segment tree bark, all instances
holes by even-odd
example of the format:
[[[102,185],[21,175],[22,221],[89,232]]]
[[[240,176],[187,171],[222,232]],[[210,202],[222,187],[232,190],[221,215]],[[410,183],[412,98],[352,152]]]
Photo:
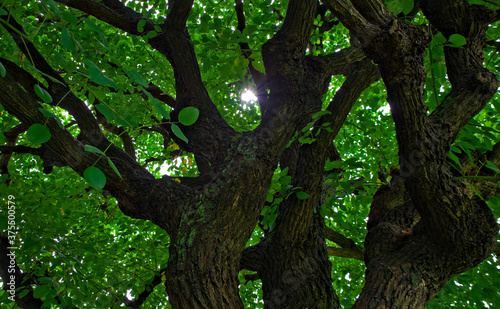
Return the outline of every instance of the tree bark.
[[[166,289],[173,308],[244,308],[239,293],[238,273],[243,268],[255,270],[263,281],[264,308],[340,308],[339,301],[333,288],[323,221],[319,214],[324,167],[335,137],[360,94],[381,76],[387,88],[387,97],[395,124],[399,149],[400,170],[393,172],[391,185],[380,187],[371,205],[365,246],[366,284],[353,308],[422,308],[455,275],[477,265],[493,252],[498,226],[490,210],[483,201],[468,193],[462,181],[456,179],[448,165],[447,154],[460,129],[482,109],[498,88],[498,79],[482,65],[481,52],[487,26],[495,14],[484,7],[468,5],[465,1],[420,1],[421,8],[432,24],[446,35],[458,33],[468,37],[463,49],[446,47],[444,51],[452,90],[430,116],[423,98],[425,77],[424,55],[429,39],[424,28],[396,19],[380,0],[357,1],[325,0],[329,7],[362,45],[319,57],[305,56],[318,6],[317,0],[290,0],[282,28],[261,48],[266,75],[251,69],[263,86],[260,92],[262,120],[256,131],[237,133],[223,118],[206,90],[185,24],[194,1],[173,1],[158,34],[148,42],[170,62],[174,70],[176,99],[169,101],[173,108],[172,121],[177,122],[179,113],[184,107],[196,107],[201,113],[195,126],[180,126],[189,140],[189,144],[170,134],[182,150],[193,153],[199,163],[201,176],[180,178],[180,183],[167,176],[157,180],[136,161],[133,147],[128,142],[126,152],[106,139],[93,112],[69,88],[63,79],[28,40],[20,24],[2,15],[11,26],[8,30],[22,52],[31,56],[35,67],[43,73],[54,101],[74,117],[81,132],[78,139],[39,112],[39,99],[32,89],[39,82],[28,72],[6,59],[0,59],[8,72],[0,81],[0,96],[5,109],[20,120],[25,128],[35,123],[44,123],[53,136],[40,149],[54,154],[59,164],[68,166],[81,175],[87,167],[95,165],[105,173],[108,180],[105,188],[117,199],[124,214],[134,218],[149,220],[166,230],[170,237],[170,254],[167,268]],[[277,221],[257,246],[244,248],[256,226],[278,163],[289,170],[293,187],[310,195],[306,200],[293,194],[279,204]],[[148,19],[141,34],[136,27],[144,17],[117,0],[55,0],[65,5],[76,8],[131,34],[141,36],[157,27]],[[347,75],[344,83],[313,130],[316,142],[310,145],[294,142],[291,149],[286,148],[294,134],[311,121],[311,116],[322,109],[322,98],[333,74]],[[109,164],[84,149],[87,144],[106,151],[123,176],[119,178]],[[241,1],[237,1],[239,28],[243,28]],[[499,144],[487,156],[498,163]],[[160,129],[172,133],[170,125]],[[36,306],[41,302],[31,299]]]
[[[373,26],[381,30],[375,35],[365,27],[355,26],[353,30],[360,34],[364,52],[378,65],[388,93],[388,99],[395,124],[399,151],[400,170],[395,174],[390,187],[382,187],[375,196],[371,206],[369,221],[369,230],[365,243],[366,285],[353,308],[424,308],[426,303],[456,274],[476,265],[492,253],[498,229],[494,216],[483,201],[469,198],[464,192],[464,185],[454,178],[447,162],[449,147],[458,132],[474,115],[480,111],[498,88],[498,79],[482,67],[482,62],[478,60],[486,27],[481,26],[489,19],[474,12],[478,11],[464,2],[458,4],[454,1],[421,1],[422,8],[432,22],[436,18],[436,26],[450,33],[461,33],[469,39],[465,49],[451,48],[445,49],[452,90],[432,115],[427,116],[427,108],[422,98],[426,73],[423,62],[428,40],[424,29],[396,19],[384,10],[375,13],[370,9],[382,5],[379,0],[365,2],[353,1],[354,7],[342,2],[346,10],[356,10]],[[352,23],[352,16],[342,15],[341,5],[338,10],[340,19]],[[450,21],[441,17],[451,13],[454,18]],[[357,23],[361,24],[362,18],[358,17]],[[452,27],[458,24],[463,28]],[[339,7],[338,2],[331,5]]]

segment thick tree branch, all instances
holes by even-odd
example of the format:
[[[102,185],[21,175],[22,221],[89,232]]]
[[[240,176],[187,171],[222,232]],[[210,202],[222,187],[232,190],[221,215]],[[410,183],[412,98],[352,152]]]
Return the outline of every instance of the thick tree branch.
[[[14,153],[26,153],[41,156],[42,152],[42,148],[36,148],[19,145],[17,146],[0,146],[0,152],[2,155]]]
[[[377,66],[373,65],[370,60],[366,59],[357,63],[354,63],[349,66],[346,80],[344,83],[335,95],[326,110],[332,113],[321,117],[320,122],[322,124],[327,123],[331,124],[328,126],[332,131],[330,132],[324,130],[320,136],[320,143],[324,146],[334,140],[335,137],[345,121],[352,107],[363,91],[369,86],[380,78],[380,73]]]
[[[2,59],[2,64],[6,67],[7,75],[0,80],[0,94],[3,106],[6,110],[28,126],[36,123],[44,125],[51,132],[51,138],[44,144],[56,153],[74,170],[81,176],[87,167],[93,166],[97,167],[103,171],[107,179],[105,189],[111,192],[120,203],[120,207],[125,214],[134,218],[148,219],[165,229],[170,233],[176,225],[180,209],[179,198],[185,194],[188,188],[173,181],[159,180],[155,181],[154,177],[145,169],[114,145],[111,145],[107,152],[108,156],[120,171],[122,178],[117,175],[105,159],[94,153],[84,150],[84,144],[74,138],[68,131],[61,129],[55,120],[51,118],[47,119],[38,109],[40,105],[27,93],[21,88],[10,72],[22,69],[10,62]],[[152,204],[151,199],[161,198],[166,209],[160,209]]]
[[[179,125],[182,130],[189,140],[188,145],[173,134],[171,135],[183,149],[197,154],[204,157],[215,166],[222,163],[225,151],[225,141],[235,134],[220,114],[210,98],[202,80],[195,53],[186,31],[186,21],[192,6],[192,1],[177,1],[173,4],[164,24],[160,26],[163,30],[155,37],[148,40],[151,46],[166,56],[173,68],[176,81],[176,104],[175,109],[172,113],[172,120],[176,122],[178,113],[185,107],[192,106],[200,109],[200,117],[195,125],[187,127]],[[139,33],[137,29],[138,21],[145,19],[142,15],[127,7],[121,2],[117,0],[108,0],[100,2],[89,0],[80,1],[72,0],[57,0],[59,2],[94,16],[99,19],[131,34],[142,35],[155,29],[155,25],[152,21],[146,20],[143,33]],[[170,125],[165,128],[170,131]]]
[[[351,0],[354,6],[368,21],[381,27],[383,27],[388,24],[394,17],[392,13],[388,9],[382,1],[378,0]]]
[[[59,128],[53,119],[46,119],[37,109],[41,106],[35,102],[39,100],[32,92],[33,86],[38,82],[31,75],[8,60],[1,60],[8,72],[7,76],[0,81],[0,92],[5,93],[5,99],[1,102],[9,112],[28,125],[36,123],[46,124],[53,137],[45,144],[64,159],[65,163],[81,175],[88,166],[96,166],[104,172],[107,180],[106,187],[120,202],[120,207],[125,214],[135,218],[149,219],[171,233],[171,228],[175,227],[178,213],[180,207],[178,202],[167,203],[179,198],[188,188],[184,186],[175,192],[180,195],[168,193],[180,184],[172,182],[171,186],[155,186],[154,177],[125,152],[107,140],[99,127],[95,118],[86,105],[73,94],[65,82],[48,64],[32,43],[28,41],[21,26],[12,17],[9,24],[18,30],[8,29],[18,46],[24,53],[29,55],[39,70],[52,77],[47,79],[50,86],[48,90],[54,99],[54,103],[67,110],[76,120],[81,130],[78,141],[66,131]],[[83,150],[84,144],[89,144],[97,147],[106,153],[121,173],[122,179],[117,175],[108,163],[106,159]],[[112,8],[117,8],[125,16],[134,15],[119,2],[115,1],[104,1]],[[165,199],[166,210],[155,208],[148,200],[160,197]],[[17,83],[23,85],[30,93],[23,92]],[[149,192],[148,198],[144,198],[145,192]],[[88,9],[93,7],[90,3]],[[157,182],[166,182],[162,180]]]
[[[263,252],[263,248],[265,245],[261,242],[256,245],[245,248],[242,253],[240,260],[240,269],[245,269],[253,271],[257,271],[261,268],[262,264],[266,262],[264,258]]]
[[[354,241],[350,239],[328,227],[324,227],[325,238],[329,240],[334,242],[342,248],[330,247],[327,248],[328,255],[342,257],[351,258],[363,261],[364,257],[363,256],[363,252],[357,246]]]
[[[342,248],[347,249],[351,249],[356,250],[362,253],[362,252],[357,246],[354,241],[335,231],[331,228],[327,227],[324,228],[325,238],[327,239],[334,242]]]
[[[355,37],[359,39],[362,43],[366,43],[367,40],[375,35],[378,31],[377,27],[368,21],[349,1],[345,0],[324,0],[328,8],[339,18],[343,25],[353,33]]]
[[[312,227],[313,222],[312,217],[314,209],[320,201],[324,166],[328,153],[319,149],[328,149],[340,129],[352,107],[364,90],[379,78],[379,70],[368,60],[352,64],[346,80],[335,96],[327,109],[331,114],[323,116],[318,120],[321,126],[327,122],[328,126],[317,133],[317,140],[310,145],[304,144],[300,147],[297,165],[297,169],[292,178],[292,185],[299,188],[311,196],[305,200],[298,199],[295,195],[291,196],[279,205],[279,214],[276,220],[277,226],[273,232],[277,235],[272,239],[280,239],[284,242],[300,242]]]
[[[337,52],[333,53],[323,56],[317,56],[318,59],[325,62],[325,65],[328,69],[328,74],[335,75],[341,74],[346,76],[348,73],[348,68],[354,63],[361,60],[366,57],[363,51],[360,47],[348,47]]]
[[[455,84],[450,92],[446,96],[442,103],[431,114],[430,119],[439,126],[442,130],[450,133],[446,141],[446,145],[451,145],[459,132],[474,116],[482,110],[498,89],[499,84],[499,80],[493,73],[486,69],[479,67],[477,72],[473,74],[469,74],[469,79],[463,80],[462,84]]]
[[[186,22],[191,11],[193,4],[193,0],[187,0],[185,1],[173,1],[169,3],[169,9],[172,11],[168,15],[165,24],[166,27],[180,31],[184,31],[186,26]]]
[[[340,248],[332,247],[327,247],[327,254],[330,256],[342,257],[346,258],[350,258],[362,261],[364,260],[363,253],[360,251],[355,250],[351,249]]]
[[[60,102],[59,106],[65,108],[76,119],[81,132],[78,138],[83,144],[89,144],[97,147],[103,150],[107,149],[108,156],[113,157],[118,157],[132,166],[139,166],[137,162],[118,147],[113,144],[108,148],[111,143],[104,135],[100,129],[95,118],[84,102],[79,99],[72,93],[67,92],[69,88],[64,88],[64,94],[57,89],[61,84],[52,82],[52,87],[47,89],[42,85],[39,86],[49,92],[52,96],[54,100],[52,104],[57,106],[56,102]],[[39,82],[29,73],[8,60],[2,58],[2,63],[19,84],[23,86],[27,91],[26,95],[33,101],[38,101],[41,99],[35,94],[34,87]],[[38,53],[34,47],[31,50],[32,53]],[[37,103],[37,109],[41,107]]]
[[[264,138],[259,142],[265,152],[269,150],[278,150],[274,155],[278,158],[294,133],[308,123],[312,114],[320,110],[322,97],[332,76],[326,74],[327,68],[322,67],[321,62],[305,55],[317,10],[317,0],[291,0],[288,5],[287,14],[282,28],[269,40],[262,46],[262,54],[267,76],[267,85],[269,89],[269,97],[268,104],[262,115],[262,120],[255,132],[258,136]]]
[[[433,121],[440,126],[442,130],[446,130],[450,132],[447,145],[451,144],[460,130],[483,108],[497,90],[500,81],[495,75],[485,68],[483,63],[484,57],[483,49],[485,42],[485,34],[489,24],[494,20],[495,12],[484,6],[470,5],[466,2],[446,1],[427,1],[420,1],[423,12],[433,25],[447,37],[453,34],[459,34],[468,39],[466,45],[460,48],[450,47],[444,48],[448,76],[452,86],[452,90],[432,114]]]
[[[146,90],[155,98],[163,102],[172,108],[175,108],[176,102],[174,98],[167,93],[163,92],[159,87],[152,83],[149,83],[149,87],[144,90]],[[143,92],[143,98],[147,100],[147,97]]]
[[[452,141],[455,135],[447,128],[436,126],[429,120],[423,95],[426,73],[423,61],[425,52],[429,39],[423,28],[392,18],[390,22],[385,22],[384,26],[379,26],[380,31],[375,33],[364,32],[366,40],[361,40],[366,55],[378,64],[388,92],[388,100],[396,128],[401,169],[404,175],[406,188],[410,194],[413,205],[418,209],[427,232],[440,245],[460,244],[465,245],[470,242],[462,231],[467,223],[464,218],[478,220],[478,225],[484,227],[484,235],[488,235],[494,230],[490,215],[480,215],[479,213],[488,213],[487,209],[468,200],[452,177],[446,162],[450,137]],[[456,1],[427,2],[435,6],[445,6],[456,13],[454,6]],[[443,18],[444,13],[439,10],[432,10],[442,24],[448,23],[448,18]],[[486,237],[479,239],[477,243],[487,242]],[[467,36],[469,27],[462,32]],[[454,29],[454,33],[462,33],[459,29]],[[372,14],[362,8],[364,14]],[[340,15],[341,20],[350,17]],[[376,20],[378,17],[370,17],[369,20]],[[441,185],[445,183],[450,185],[445,188]],[[470,218],[463,213],[468,211]],[[463,23],[460,27],[465,28]]]
[[[276,39],[291,42],[297,46],[303,52],[306,48],[309,42],[314,19],[316,16],[318,2],[313,0],[293,0],[289,2],[287,12],[282,26],[275,36]]]
[[[154,29],[155,24],[151,21],[145,19],[143,15],[127,7],[119,0],[106,0],[102,1],[88,0],[55,0],[55,1],[65,5],[79,10],[92,15],[98,19],[104,21],[117,28],[134,35],[141,36]],[[143,33],[138,31],[138,22],[143,19],[146,20]]]
[[[88,143],[98,146],[104,146],[98,144],[107,141],[99,128],[95,118],[85,104],[72,93],[69,87],[62,77],[48,64],[46,60],[27,37],[21,25],[11,15],[9,19],[5,16],[0,16],[3,19],[7,21],[12,28],[6,27],[14,40],[23,53],[28,55],[33,64],[37,69],[51,77],[51,78],[44,77],[50,86],[48,90],[53,99],[53,105],[56,105],[68,111],[74,117],[78,124],[81,131],[81,139]],[[10,72],[24,87],[30,94],[32,98],[39,99],[34,91],[34,84],[41,84],[27,72],[23,70],[18,70],[13,68]]]

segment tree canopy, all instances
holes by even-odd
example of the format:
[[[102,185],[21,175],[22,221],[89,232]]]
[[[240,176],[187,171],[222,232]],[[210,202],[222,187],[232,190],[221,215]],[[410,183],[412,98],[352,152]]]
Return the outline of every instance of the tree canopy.
[[[494,0],[297,0],[201,1],[177,0],[0,0],[0,183],[2,203],[0,214],[0,304],[4,308],[456,308],[500,308],[500,237],[500,97],[498,91],[500,64],[500,4]]]

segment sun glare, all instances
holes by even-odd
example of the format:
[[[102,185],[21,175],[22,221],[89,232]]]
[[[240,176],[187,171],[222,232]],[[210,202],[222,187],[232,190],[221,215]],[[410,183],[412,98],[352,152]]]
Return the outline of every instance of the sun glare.
[[[257,101],[257,97],[255,95],[251,90],[247,89],[245,89],[245,90],[241,95],[241,100],[245,102],[253,102]]]

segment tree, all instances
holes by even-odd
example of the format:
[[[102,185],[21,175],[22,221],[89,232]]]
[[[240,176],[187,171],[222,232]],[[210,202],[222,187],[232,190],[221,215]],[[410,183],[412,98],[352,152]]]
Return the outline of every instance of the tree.
[[[311,0],[229,2],[82,0],[1,1],[0,18],[1,29],[0,90],[2,138],[0,169],[3,200],[0,272],[4,288],[1,300],[10,307],[33,308],[116,308],[120,307],[225,308],[383,308],[420,308],[454,304],[476,307],[500,305],[498,272],[498,219],[500,215],[500,135],[498,83],[499,6],[495,1]],[[241,101],[240,94],[245,90],[255,92],[256,101]],[[390,104],[390,114],[384,109],[385,99]],[[460,297],[459,284],[468,292]]]

